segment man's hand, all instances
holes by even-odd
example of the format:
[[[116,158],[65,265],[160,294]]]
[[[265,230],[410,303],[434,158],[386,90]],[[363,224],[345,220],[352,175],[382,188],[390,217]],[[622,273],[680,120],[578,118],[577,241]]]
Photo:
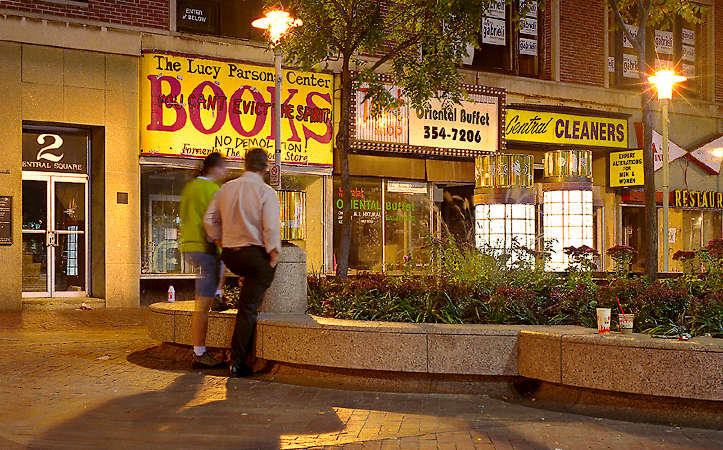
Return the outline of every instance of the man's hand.
[[[280,253],[278,250],[274,249],[269,253],[270,257],[270,267],[275,268],[278,263],[279,257],[280,257]]]

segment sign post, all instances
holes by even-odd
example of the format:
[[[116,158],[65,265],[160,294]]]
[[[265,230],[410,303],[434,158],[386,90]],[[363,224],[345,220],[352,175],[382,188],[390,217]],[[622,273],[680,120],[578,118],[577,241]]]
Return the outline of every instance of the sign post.
[[[274,116],[275,120],[274,133],[275,144],[274,163],[274,170],[271,170],[270,177],[270,185],[278,190],[281,188],[281,93],[282,85],[281,60],[278,48],[274,47],[275,82],[274,103]]]

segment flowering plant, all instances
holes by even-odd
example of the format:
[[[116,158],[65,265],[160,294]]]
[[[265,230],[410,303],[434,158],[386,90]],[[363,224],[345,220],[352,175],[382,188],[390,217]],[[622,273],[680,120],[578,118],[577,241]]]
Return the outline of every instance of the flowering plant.
[[[614,262],[614,271],[616,279],[623,279],[628,277],[630,266],[634,257],[638,253],[637,250],[632,247],[623,245],[617,245],[606,250],[608,254]]]
[[[572,284],[580,284],[578,283],[588,284],[592,283],[592,273],[597,267],[594,258],[600,254],[594,249],[586,245],[578,247],[571,246],[563,248],[563,252],[568,256],[568,277]]]

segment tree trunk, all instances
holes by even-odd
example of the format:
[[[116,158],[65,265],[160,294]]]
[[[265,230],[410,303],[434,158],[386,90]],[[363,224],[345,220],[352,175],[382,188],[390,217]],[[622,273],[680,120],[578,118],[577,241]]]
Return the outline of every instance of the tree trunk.
[[[652,91],[646,88],[648,67],[646,50],[647,46],[647,31],[645,27],[639,27],[641,48],[639,54],[639,66],[640,80],[644,87],[641,95],[643,128],[643,150],[645,198],[645,215],[646,219],[647,249],[646,274],[650,282],[656,281],[658,273],[658,235],[659,237],[656,191],[655,181],[654,156],[652,145],[653,119],[651,107],[654,99]]]
[[[336,139],[336,144],[341,166],[341,183],[343,204],[342,211],[342,228],[337,257],[336,275],[338,279],[345,279],[348,273],[351,238],[351,194],[349,167],[350,116],[352,88],[351,75],[349,64],[349,57],[344,56],[341,73],[341,107],[339,129]]]

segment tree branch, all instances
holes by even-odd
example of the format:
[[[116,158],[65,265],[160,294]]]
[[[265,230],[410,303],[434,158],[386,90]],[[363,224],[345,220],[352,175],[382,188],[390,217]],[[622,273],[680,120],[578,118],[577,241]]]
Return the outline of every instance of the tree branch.
[[[418,42],[420,36],[416,35],[411,38],[397,45],[394,49],[389,51],[382,57],[375,62],[369,70],[374,71],[386,62],[395,56],[400,52],[405,49],[410,47]]]
[[[624,19],[621,14],[615,0],[609,0],[608,2],[611,8],[615,13],[622,28],[623,32],[627,38],[633,45],[638,52],[642,52],[642,47],[641,43],[637,37],[634,38],[630,32],[627,28]]]

